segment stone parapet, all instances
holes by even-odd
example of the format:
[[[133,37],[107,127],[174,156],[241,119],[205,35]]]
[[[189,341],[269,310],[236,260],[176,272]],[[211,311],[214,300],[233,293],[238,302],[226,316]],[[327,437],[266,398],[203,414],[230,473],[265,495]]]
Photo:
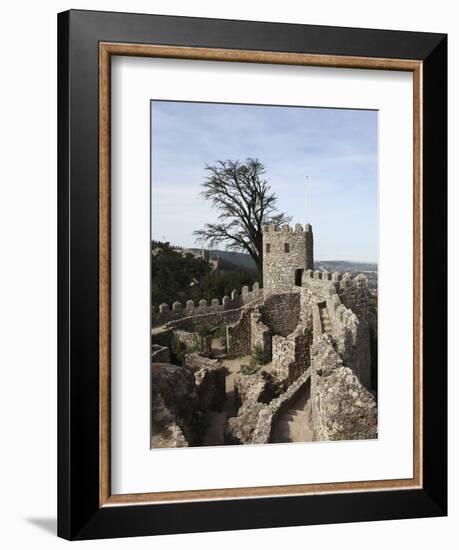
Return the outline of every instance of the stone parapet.
[[[313,344],[311,351],[311,392],[314,441],[336,440],[369,439],[377,438],[377,405],[372,393],[366,389],[352,369],[348,368],[339,354],[335,349],[333,339],[328,335],[323,335],[321,339]]]
[[[254,302],[261,301],[263,297],[263,292],[258,283],[254,283],[251,291],[246,285],[242,289],[240,293],[235,289],[231,292],[231,296],[225,296],[220,300],[215,298],[209,303],[205,300],[200,300],[198,304],[189,299],[185,304],[177,301],[170,305],[165,303],[160,304],[158,308],[152,310],[152,327],[157,327],[172,321],[188,317],[196,317],[230,309],[234,309]]]

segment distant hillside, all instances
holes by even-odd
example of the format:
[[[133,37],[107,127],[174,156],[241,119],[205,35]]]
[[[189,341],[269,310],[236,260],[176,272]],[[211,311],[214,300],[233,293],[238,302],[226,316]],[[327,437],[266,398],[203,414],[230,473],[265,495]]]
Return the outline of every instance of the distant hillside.
[[[373,296],[377,296],[378,290],[378,265],[374,263],[354,262],[344,261],[319,261],[315,263],[315,268],[324,271],[333,272],[337,271],[342,273],[347,272],[355,274],[358,273],[364,273],[367,278],[369,291]]]
[[[256,267],[255,263],[249,254],[230,251],[214,249],[210,249],[209,252],[211,257],[219,257],[222,262],[223,269],[231,269],[231,267],[238,269],[242,269],[246,271],[252,272],[256,272]],[[189,248],[193,251],[199,252],[201,250],[198,248]]]
[[[338,260],[329,260],[325,261],[315,261],[315,268],[321,270],[347,272],[345,271],[352,272],[377,271],[377,263],[354,262]],[[255,263],[249,254],[237,252],[213,249],[209,251],[211,257],[218,257],[226,263],[248,270],[256,270]],[[192,250],[198,252],[201,250],[197,248],[191,249]]]
[[[190,299],[196,304],[203,299],[209,303],[213,299],[231,295],[233,289],[239,290],[246,286],[250,287],[255,283],[257,274],[255,270],[249,270],[221,259],[217,263],[211,257],[209,262],[199,252],[179,247],[172,247],[167,243],[161,243],[156,241],[152,243],[151,268],[151,284],[152,306],[157,309],[161,303],[172,304],[176,301],[184,304]]]
[[[196,255],[196,258],[188,258],[175,254],[171,254],[172,250],[181,251],[180,247],[173,247],[165,257],[158,265],[152,281],[158,283],[154,295],[162,302],[171,303],[176,300],[181,301],[191,298],[196,300],[205,299],[211,299],[215,296],[229,294],[233,288],[240,288],[244,285],[251,285],[257,279],[257,271],[255,263],[249,255],[242,252],[236,252],[214,249],[208,251],[211,259],[219,258],[218,268],[208,275],[205,268],[200,257],[201,248],[182,249]],[[323,271],[335,272],[365,273],[371,294],[377,297],[378,289],[378,264],[368,262],[352,262],[340,260],[315,261],[314,267]],[[152,246],[166,253],[168,249],[163,247],[168,243],[153,242]],[[196,272],[192,281],[182,279],[185,274],[190,274]],[[157,252],[153,257],[157,264],[160,259]],[[179,277],[180,272],[182,278],[174,283],[175,278]],[[186,266],[179,263],[189,262]]]
[[[353,262],[347,261],[336,261],[329,260],[325,261],[315,261],[315,268],[317,269],[324,270],[332,272],[334,271],[347,272],[352,272],[356,271],[360,272],[371,271],[377,271],[378,268],[376,263]]]

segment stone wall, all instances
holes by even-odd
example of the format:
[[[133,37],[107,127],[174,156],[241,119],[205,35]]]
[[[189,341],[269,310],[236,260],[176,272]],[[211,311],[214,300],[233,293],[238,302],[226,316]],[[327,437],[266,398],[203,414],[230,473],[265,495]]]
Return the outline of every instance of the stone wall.
[[[172,321],[162,326],[153,328],[151,333],[154,335],[170,330],[184,330],[190,332],[195,332],[205,328],[212,329],[235,322],[239,319],[242,309],[241,307],[234,309],[230,309],[212,312],[197,316],[192,316],[186,317]]]
[[[163,325],[152,327],[152,341],[156,344],[167,345],[170,340],[170,336],[173,331],[180,330],[188,332],[197,332],[203,329],[212,330],[218,327],[225,326],[239,322],[242,311],[246,308],[250,308],[262,302],[256,301],[252,302],[245,306],[240,306],[241,300],[234,300],[228,305],[233,305],[235,301],[239,303],[238,307],[233,308],[227,307],[228,303],[225,307],[205,308],[201,308],[193,314],[170,321]]]
[[[271,375],[265,371],[261,371],[249,375],[241,373],[236,374],[234,381],[235,402],[239,407],[247,402],[254,401],[252,402],[268,403],[275,397],[276,392]]]
[[[294,285],[301,286],[301,274],[306,270],[313,268],[313,244],[312,227],[308,224],[303,228],[302,224],[297,224],[294,229],[287,225],[277,228],[273,225],[264,225],[263,230],[263,285],[265,297],[271,294],[291,292]]]
[[[369,295],[367,278],[362,274],[357,275],[353,280],[349,274],[345,274],[340,282],[337,291],[342,303],[354,312],[358,319],[356,354],[354,369],[360,380],[366,387],[370,387],[371,379],[370,338],[368,308],[368,303]]]
[[[377,406],[373,396],[361,383],[353,371],[344,364],[342,359],[334,348],[333,341],[329,335],[324,334],[311,348],[311,386],[312,414],[314,429],[314,440],[318,441],[335,440],[371,439],[377,438]]]
[[[246,298],[252,292],[245,288],[240,296],[235,295],[223,304],[190,308],[188,314],[153,328],[154,353],[166,359],[165,348],[173,334],[190,348],[201,346],[200,330],[226,326],[228,353],[237,356],[248,355],[258,346],[273,360],[267,371],[248,376],[238,375],[235,385],[235,396],[241,401],[237,416],[229,419],[225,432],[225,442],[236,444],[264,443],[269,441],[273,420],[291,401],[306,382],[311,384],[311,413],[315,440],[371,439],[377,437],[377,407],[373,394],[365,388],[367,374],[370,370],[368,338],[368,291],[366,277],[307,270],[302,274],[301,286],[292,288],[292,292],[279,294],[267,293],[264,300]],[[218,410],[225,398],[225,374],[218,361],[198,354],[190,354],[199,357],[195,365],[189,355],[184,362],[195,378],[195,386],[190,390],[196,411]],[[160,424],[166,426],[163,431],[159,430],[156,442],[159,446],[187,445],[190,440],[189,427],[170,412],[162,393],[152,403]]]
[[[312,306],[314,331],[314,341],[320,340],[323,334],[327,334],[333,337],[335,348],[349,367],[355,369],[357,350],[357,335],[359,324],[358,318],[352,311],[342,304],[337,294],[333,294],[324,302]],[[323,325],[324,319],[324,314],[326,315],[328,323],[327,331]]]
[[[206,364],[204,361],[202,366],[193,372],[195,379],[196,388],[199,403],[198,405],[200,412],[218,411],[222,411],[226,400],[226,368],[219,362],[216,364]]]
[[[288,408],[290,403],[295,400],[298,394],[309,382],[311,373],[309,369],[289,386],[287,390],[278,397],[272,400],[268,406],[264,407],[259,411],[257,423],[252,435],[251,443],[256,444],[260,444],[269,443],[273,424],[278,415]]]
[[[311,334],[307,326],[299,324],[293,333],[286,337],[275,335],[272,339],[272,361],[271,374],[279,386],[285,388],[302,375],[309,367],[310,362],[309,351],[311,340]]]
[[[338,351],[348,367],[356,373],[362,383],[368,387],[370,383],[371,372],[369,338],[368,303],[369,296],[367,278],[361,273],[354,278],[348,273],[343,274],[336,272],[332,273],[316,271],[306,271],[302,280],[301,302],[301,310],[310,309],[315,312],[313,333],[317,339],[321,337],[323,330],[316,308],[318,303],[325,302],[330,324],[329,334],[333,336]]]
[[[171,304],[161,303],[158,308],[152,311],[152,327],[157,327],[176,320],[187,318],[193,318],[220,313],[229,310],[240,308],[245,305],[262,301],[263,297],[263,291],[256,282],[251,291],[247,285],[242,288],[240,293],[235,289],[232,291],[231,296],[225,296],[220,300],[216,298],[209,303],[205,300],[201,300],[197,305],[191,299],[184,304],[178,301]]]
[[[230,355],[247,355],[251,353],[251,315],[253,310],[250,308],[246,308],[241,310],[240,316],[237,322],[232,324],[228,325],[226,329],[227,333],[227,353]]]
[[[256,401],[254,402],[250,401],[243,405],[239,410],[238,416],[229,418],[225,428],[224,437],[225,444],[235,445],[248,444],[252,443],[253,434],[257,425],[260,413],[267,405]]]
[[[163,326],[153,328],[152,333],[152,340],[153,344],[164,346],[170,346],[170,342],[173,335],[177,332],[180,340],[185,342],[190,347],[195,347],[199,341],[199,330],[205,328],[211,330],[220,326],[239,325],[243,314],[246,310],[250,312],[253,311],[252,305],[248,305],[240,308],[215,311],[198,316],[191,316],[171,321]],[[254,333],[255,341],[251,343],[251,324],[250,317],[245,316],[242,321],[243,326],[230,329],[232,344],[232,348],[229,353],[235,354],[237,349],[242,350],[244,354],[248,353],[255,344],[265,341],[266,350],[270,354],[270,336],[268,336],[269,331],[267,327],[263,327],[262,321],[255,321],[256,329]],[[247,327],[247,332],[244,334],[244,327]],[[235,342],[240,339],[240,343]]]
[[[258,307],[251,314],[251,346],[252,350],[256,348],[260,349],[263,352],[266,362],[270,362],[272,358],[272,334],[270,329],[263,322],[261,313]]]
[[[168,347],[154,344],[152,346],[151,363],[170,363],[170,351]]]
[[[193,374],[187,368],[170,365],[154,363],[151,367],[151,448],[163,448],[188,446],[194,439],[193,426],[198,404],[198,398]]]
[[[316,299],[324,299],[331,294],[336,292],[336,287],[335,283],[340,275],[338,272],[333,273],[317,270],[307,270],[303,273],[302,282],[302,288],[307,288]]]
[[[251,375],[237,374],[234,385],[235,399],[238,405],[238,412],[237,416],[230,418],[227,424],[224,437],[226,443],[233,444],[250,444],[255,430],[258,423],[260,412],[264,410],[275,395],[275,389],[273,385],[271,376],[265,372],[259,372]]]
[[[198,350],[202,352],[206,352],[210,351],[210,339],[201,337],[198,332],[191,332],[175,329],[173,332],[174,337],[181,342],[186,346],[188,350]]]
[[[260,307],[263,323],[271,329],[272,333],[277,335],[286,336],[294,331],[298,323],[300,314],[300,293],[298,288],[298,292],[293,293],[277,294],[268,296]]]
[[[313,304],[311,307],[312,315],[313,337],[313,341],[316,341],[322,337],[323,332],[321,320],[319,310],[318,304]]]

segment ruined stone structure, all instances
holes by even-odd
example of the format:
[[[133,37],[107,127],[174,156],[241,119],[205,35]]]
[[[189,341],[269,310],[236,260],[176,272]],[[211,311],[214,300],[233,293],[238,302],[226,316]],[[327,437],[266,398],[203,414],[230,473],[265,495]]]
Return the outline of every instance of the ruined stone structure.
[[[163,363],[167,364],[170,363],[170,351],[168,347],[154,344],[152,346],[151,363]]]
[[[332,440],[369,439],[374,438],[377,431],[377,406],[372,394],[366,389],[353,371],[345,365],[334,347],[332,338],[324,334],[313,346],[311,353],[312,358],[311,381],[311,399],[315,436],[317,440]]]
[[[296,224],[294,231],[288,224],[278,228],[273,225],[265,225],[263,229],[263,286],[266,296],[270,294],[290,293],[295,286],[300,287],[304,272],[313,269],[313,236],[311,224],[306,224],[304,230],[302,224]]]
[[[203,300],[198,304],[162,304],[152,317],[154,344],[164,346],[155,350],[163,356],[173,337],[184,343],[194,352],[204,328],[209,332],[226,327],[225,358],[249,357],[255,351],[263,356],[266,364],[250,375],[239,373],[233,381],[236,411],[225,423],[225,442],[235,444],[265,443],[297,440],[295,434],[308,434],[314,440],[364,439],[377,438],[377,408],[375,398],[369,389],[370,366],[367,281],[366,276],[313,271],[313,237],[311,225],[297,225],[293,231],[288,225],[279,229],[265,225],[263,237],[263,289],[256,284],[250,289],[246,287],[210,304]],[[193,368],[195,378],[194,393],[199,394],[198,385],[205,389],[206,397],[199,396],[198,402],[206,403],[203,407],[207,409],[222,399],[222,372],[204,372],[207,382],[203,385]],[[212,356],[211,345],[199,351]],[[300,430],[305,418],[310,424],[307,430]],[[178,424],[186,440],[183,420]],[[187,363],[202,361],[198,355]]]
[[[151,447],[181,447],[188,446],[193,437],[193,419],[197,405],[198,397],[192,372],[177,366],[152,362],[151,369],[151,433]]]

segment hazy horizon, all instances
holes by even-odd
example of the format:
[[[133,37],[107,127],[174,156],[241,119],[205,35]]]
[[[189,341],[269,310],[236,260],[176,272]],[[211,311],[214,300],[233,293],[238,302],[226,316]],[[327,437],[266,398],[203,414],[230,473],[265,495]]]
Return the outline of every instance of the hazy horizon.
[[[152,154],[152,238],[188,248],[204,248],[196,243],[193,231],[202,228],[205,223],[216,222],[216,211],[199,197],[200,185],[205,179],[205,165],[228,159],[244,161],[247,157],[258,158],[266,167],[266,178],[278,198],[278,209],[292,217],[291,225],[312,223],[314,235],[314,253],[316,261],[341,261],[378,263],[377,111],[302,107],[286,107],[162,101],[151,101]],[[223,243],[212,249],[225,250]]]

